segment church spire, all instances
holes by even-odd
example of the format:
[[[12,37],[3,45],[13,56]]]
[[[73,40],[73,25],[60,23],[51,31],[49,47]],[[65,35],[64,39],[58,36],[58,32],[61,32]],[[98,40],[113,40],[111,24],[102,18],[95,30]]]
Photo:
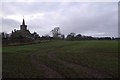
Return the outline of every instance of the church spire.
[[[25,25],[25,22],[23,17],[23,20],[22,25]]]
[[[23,21],[21,26],[20,24],[20,30],[27,30],[27,25],[25,25],[25,21],[23,16]]]

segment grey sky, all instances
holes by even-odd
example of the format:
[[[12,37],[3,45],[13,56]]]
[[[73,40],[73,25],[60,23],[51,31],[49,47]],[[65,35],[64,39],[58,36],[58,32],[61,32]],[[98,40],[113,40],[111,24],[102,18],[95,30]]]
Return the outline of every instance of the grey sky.
[[[50,36],[50,31],[55,27],[60,27],[62,33],[66,35],[72,32],[74,32],[77,34],[79,33],[84,35],[93,36],[114,36],[114,37],[118,36],[118,3],[116,2],[28,2],[30,3],[24,2],[3,2],[2,5],[3,16],[2,21],[3,27],[3,31],[10,33],[13,29],[19,29],[19,25],[21,24],[23,17],[24,16],[27,26],[28,24],[28,28],[31,32],[35,32],[34,31],[40,34],[41,35],[49,34]]]

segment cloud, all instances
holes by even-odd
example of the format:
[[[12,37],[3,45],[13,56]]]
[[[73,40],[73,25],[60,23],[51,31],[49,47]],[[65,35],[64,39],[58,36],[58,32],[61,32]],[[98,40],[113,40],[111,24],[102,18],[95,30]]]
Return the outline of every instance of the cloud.
[[[21,22],[22,22],[23,14],[29,29],[32,32],[37,32],[41,35],[50,34],[50,31],[55,27],[60,27],[62,33],[66,35],[72,32],[84,34],[92,36],[117,36],[118,34],[118,28],[117,24],[118,16],[118,9],[117,3],[113,2],[99,2],[101,3],[95,2],[88,2],[84,3],[82,2],[28,2],[30,3],[22,2],[4,2],[3,5],[3,14],[4,19],[3,23],[5,27],[4,30],[8,32],[9,32],[13,29],[16,28],[18,29]],[[12,27],[9,27],[10,26]]]
[[[2,2],[118,2],[120,0],[91,0],[93,1],[89,0],[25,0],[27,1],[23,0],[5,0]]]
[[[9,33],[14,29],[19,29],[20,23],[14,20],[10,19],[4,19],[3,17],[2,22],[2,31],[6,32],[10,32]]]
[[[66,34],[69,34],[66,31],[68,30],[69,32],[84,33],[89,32],[88,34],[92,34],[94,33],[89,33],[92,32],[96,31],[94,32],[98,33],[96,32],[100,33],[98,32],[103,33],[107,33],[103,35],[106,36],[117,36],[118,34],[117,30],[118,30],[117,22],[118,18],[117,11],[117,7],[114,7],[116,6],[112,3],[113,4],[109,3],[94,3],[90,4],[92,3],[88,4],[90,3],[86,4],[84,6],[84,4],[78,8],[74,9],[74,7],[70,9],[72,10],[70,11],[68,16],[71,15],[71,16],[66,19],[69,19],[63,22],[62,23],[63,26],[68,26],[63,28],[65,29],[63,29]],[[93,36],[95,35],[91,35]],[[98,36],[100,36],[99,34]],[[103,36],[102,34],[101,36]]]

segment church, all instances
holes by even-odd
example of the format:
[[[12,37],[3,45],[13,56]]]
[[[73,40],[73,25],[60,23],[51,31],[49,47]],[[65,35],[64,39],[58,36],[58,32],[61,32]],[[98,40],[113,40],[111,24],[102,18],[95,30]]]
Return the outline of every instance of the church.
[[[15,30],[13,31],[12,32],[11,37],[14,38],[23,38],[30,39],[34,39],[34,37],[33,36],[27,28],[27,24],[26,26],[25,21],[23,17],[23,21],[21,25],[20,26],[20,30],[13,29]]]

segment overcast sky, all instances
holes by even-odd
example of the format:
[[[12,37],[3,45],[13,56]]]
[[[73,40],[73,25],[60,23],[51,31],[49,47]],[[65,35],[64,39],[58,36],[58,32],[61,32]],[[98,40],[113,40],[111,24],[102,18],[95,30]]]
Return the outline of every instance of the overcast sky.
[[[0,15],[0,18],[2,18],[2,31],[4,31],[10,33],[14,29],[20,30],[19,29],[22,22],[23,17],[24,15],[24,18],[28,27],[27,27],[31,32],[31,33],[35,31],[36,32],[40,35],[46,35],[46,34],[50,35],[50,31],[55,27],[60,27],[61,31],[61,33],[66,35],[72,32],[76,33],[77,34],[79,33],[83,35],[92,36],[109,36],[114,37],[118,36],[118,3],[116,2],[28,2],[3,2],[2,5],[3,19]]]

